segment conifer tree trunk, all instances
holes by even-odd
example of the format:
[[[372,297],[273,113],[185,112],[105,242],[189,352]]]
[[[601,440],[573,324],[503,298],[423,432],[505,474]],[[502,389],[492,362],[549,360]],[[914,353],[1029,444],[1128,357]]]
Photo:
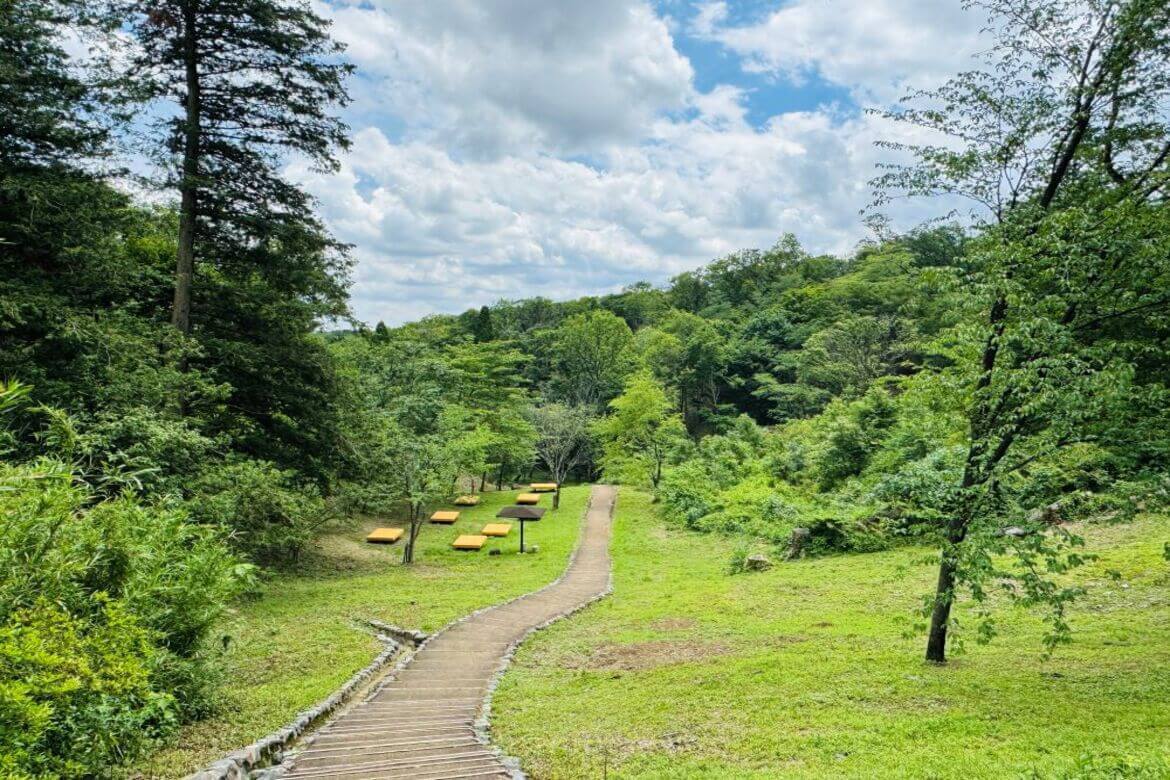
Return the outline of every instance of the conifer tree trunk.
[[[197,205],[197,183],[199,167],[201,116],[200,85],[198,67],[197,0],[189,0],[183,4],[182,24],[183,28],[183,53],[186,95],[183,158],[180,184],[181,202],[172,323],[181,333],[188,334],[191,328],[191,301],[195,261],[194,252]]]

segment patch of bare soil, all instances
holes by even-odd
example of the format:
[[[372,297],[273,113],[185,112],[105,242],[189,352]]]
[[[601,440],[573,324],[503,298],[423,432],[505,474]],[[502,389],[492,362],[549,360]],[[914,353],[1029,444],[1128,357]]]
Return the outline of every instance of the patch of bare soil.
[[[654,621],[649,624],[651,628],[661,631],[676,631],[694,628],[698,624],[695,620],[690,618],[674,617],[665,617]]]
[[[668,665],[700,661],[729,652],[731,648],[726,644],[693,640],[682,640],[674,641],[661,640],[648,642],[621,644],[607,644],[596,647],[579,667],[594,670],[622,670],[631,671]]]

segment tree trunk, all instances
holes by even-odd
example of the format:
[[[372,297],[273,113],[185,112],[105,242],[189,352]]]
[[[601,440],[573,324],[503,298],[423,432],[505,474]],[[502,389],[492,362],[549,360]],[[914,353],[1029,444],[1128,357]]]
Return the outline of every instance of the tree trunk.
[[[946,545],[941,553],[939,572],[927,643],[926,661],[942,664],[946,662],[946,645],[951,609],[954,602],[957,568],[955,561],[958,554],[958,546],[962,544],[967,534],[975,509],[969,497],[965,493],[946,531]],[[969,462],[963,481],[964,492],[970,488],[974,482]]]
[[[935,600],[932,612],[925,660],[935,663],[942,664],[946,662],[946,647],[949,618],[954,598],[955,572],[954,564],[945,554],[940,564]]]
[[[497,492],[502,491],[502,488],[504,476],[504,466],[505,465],[501,464],[499,470],[497,480]]]
[[[553,509],[555,510],[559,508],[561,492],[560,480],[558,478],[556,489],[554,493],[553,500]]]
[[[180,215],[172,321],[173,326],[186,335],[190,332],[193,277],[195,265],[195,243],[199,165],[200,160],[201,108],[196,22],[198,17],[197,0],[188,0],[183,7],[183,49],[186,93],[183,156],[180,184]]]
[[[486,488],[486,479],[488,474],[487,470],[484,470],[481,475],[480,485],[479,492],[485,492]]]
[[[403,564],[413,564],[415,544],[420,529],[421,507],[411,507],[410,514],[410,529],[405,547],[403,551]]]

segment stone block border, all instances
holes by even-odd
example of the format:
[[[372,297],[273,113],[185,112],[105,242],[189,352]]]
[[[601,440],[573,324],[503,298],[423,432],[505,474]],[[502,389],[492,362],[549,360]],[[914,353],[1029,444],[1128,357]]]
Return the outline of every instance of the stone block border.
[[[503,675],[511,664],[518,649],[531,635],[590,606],[611,594],[614,588],[614,576],[612,566],[605,589],[594,596],[554,616],[548,620],[530,629],[507,648],[501,662],[488,686],[479,715],[473,726],[476,738],[483,744],[491,747],[510,773],[512,780],[528,780],[526,773],[522,770],[519,758],[507,755],[497,746],[491,742],[490,729],[491,707],[493,697]],[[577,556],[579,547],[574,549],[564,572],[569,572]],[[591,495],[582,520],[582,528],[593,504]],[[616,511],[616,495],[609,512],[611,521]],[[563,574],[545,588],[551,587],[559,583],[565,575]]]
[[[404,644],[392,639],[387,641],[387,647],[367,666],[353,675],[345,684],[324,700],[301,712],[286,726],[265,736],[245,747],[232,752],[201,770],[188,776],[187,780],[245,780],[255,776],[254,770],[282,759],[284,751],[298,738],[348,701],[350,697],[402,653]]]
[[[378,632],[376,637],[387,646],[371,663],[353,675],[346,683],[325,699],[300,713],[286,726],[259,739],[245,747],[230,753],[190,776],[186,780],[243,780],[272,776],[276,773],[262,768],[282,762],[289,747],[323,720],[345,704],[372,679],[380,673],[397,657],[398,661],[390,675],[395,674],[413,654],[414,650],[427,640],[428,635],[422,632],[404,628],[373,619],[360,621]]]

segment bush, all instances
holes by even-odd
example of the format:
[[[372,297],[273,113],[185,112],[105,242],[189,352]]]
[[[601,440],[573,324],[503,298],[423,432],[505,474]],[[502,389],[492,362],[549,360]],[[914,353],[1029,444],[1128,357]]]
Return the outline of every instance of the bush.
[[[293,472],[283,471],[264,461],[242,460],[222,465],[205,473],[196,483],[189,505],[192,517],[199,523],[218,526],[229,532],[231,543],[251,560],[260,564],[284,564],[295,562],[316,531],[329,517],[324,501],[315,488],[297,484]]]
[[[692,529],[697,528],[699,520],[711,511],[717,492],[711,484],[706,469],[697,461],[689,461],[666,472],[659,486],[659,496],[664,514],[669,520]]]
[[[158,688],[151,676],[158,654],[152,635],[125,608],[105,599],[95,599],[96,614],[83,621],[42,599],[32,608],[14,613],[0,629],[0,775],[7,777],[100,777],[108,775],[110,767],[140,753],[175,724],[174,697]]]
[[[872,491],[875,498],[893,509],[896,515],[903,518],[905,525],[935,527],[949,518],[949,514],[957,499],[967,449],[960,444],[931,451],[924,457],[901,466],[898,470],[879,479]]]
[[[7,776],[71,777],[105,776],[104,766],[130,760],[179,721],[208,711],[210,673],[203,653],[210,629],[221,616],[229,599],[247,582],[250,571],[230,554],[218,530],[191,524],[178,506],[147,505],[129,497],[105,500],[89,486],[77,480],[69,466],[51,459],[20,466],[0,465],[0,774]]]
[[[746,572],[746,561],[752,550],[752,545],[746,541],[741,541],[733,550],[728,562],[726,569],[726,574],[733,575]]]
[[[842,520],[822,518],[812,522],[807,526],[810,533],[804,550],[806,554],[823,554],[847,552],[857,553],[874,552],[890,549],[894,538],[882,525],[857,518]]]
[[[165,417],[147,409],[138,408],[114,415],[107,415],[84,426],[79,443],[86,470],[116,482],[119,475],[133,476],[145,491],[153,493],[172,492],[181,493],[188,479],[202,470],[213,450],[215,442],[193,429],[186,420]]]

